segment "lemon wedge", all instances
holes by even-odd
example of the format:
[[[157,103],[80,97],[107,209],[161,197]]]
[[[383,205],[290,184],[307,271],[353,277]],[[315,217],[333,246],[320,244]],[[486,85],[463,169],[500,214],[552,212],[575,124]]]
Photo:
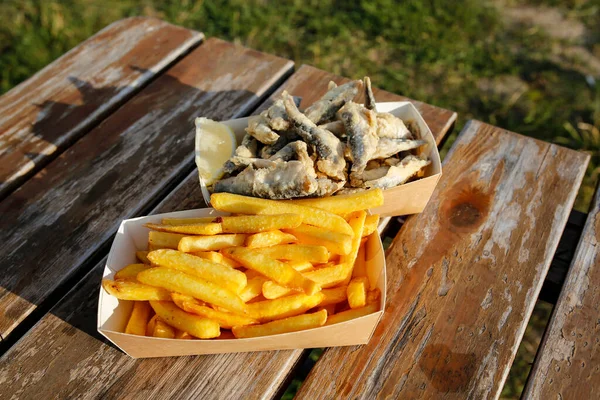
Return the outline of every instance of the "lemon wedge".
[[[195,118],[196,131],[195,142],[195,160],[201,182],[208,186],[212,184],[223,176],[223,167],[225,163],[234,153],[237,145],[235,135],[232,129],[226,125],[207,118]]]

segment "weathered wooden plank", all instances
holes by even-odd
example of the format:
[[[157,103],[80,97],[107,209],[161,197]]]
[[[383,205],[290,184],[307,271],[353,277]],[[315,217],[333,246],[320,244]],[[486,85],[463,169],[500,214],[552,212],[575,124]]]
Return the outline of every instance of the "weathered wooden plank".
[[[202,40],[203,35],[153,18],[136,17],[121,20],[110,25],[46,67],[31,78],[0,97],[0,200],[50,160],[93,127],[176,59]]]
[[[536,358],[524,392],[524,398],[533,399],[559,398],[564,399],[591,399],[600,394],[600,186],[599,186],[567,277]]]
[[[349,398],[497,398],[508,373],[574,200],[589,158],[582,153],[508,132],[477,121],[471,121],[466,125],[444,162],[443,175],[431,200],[423,213],[409,218],[387,252],[387,284],[388,300],[384,316],[368,346],[327,349],[301,388],[298,397],[311,399],[340,397]]]
[[[319,88],[327,87],[328,81],[333,81],[338,85],[349,81],[349,79],[337,76],[327,72],[308,65],[302,65],[299,69],[297,74],[293,77],[285,88],[292,95],[302,97],[301,108],[305,108],[321,97],[323,93]],[[429,126],[438,144],[452,128],[457,117],[455,112],[414,100],[389,92],[374,87],[373,90],[376,101],[380,102],[401,101],[409,101],[413,103],[419,111]],[[361,92],[356,98],[356,102],[364,102],[364,94]],[[313,86],[316,90],[306,90]],[[267,103],[261,107],[266,108],[269,103]],[[278,93],[285,89],[282,87]]]
[[[210,39],[142,91],[59,157],[0,203],[0,242],[4,244],[3,270],[0,276],[0,333],[4,338],[62,282],[72,274],[112,236],[121,220],[146,210],[149,202],[154,201],[171,182],[191,170],[193,163],[194,118],[199,115],[220,119],[243,116],[257,106],[260,100],[292,70],[293,62],[251,50],[216,39]]]
[[[40,393],[58,393],[58,397],[71,397],[94,398],[100,397],[165,398],[270,398],[276,395],[290,373],[301,358],[303,350],[214,355],[193,357],[140,360],[133,360],[99,338],[96,332],[95,313],[89,311],[96,309],[97,293],[104,263],[100,262],[81,285],[70,293],[53,309],[18,343],[9,350],[0,360],[0,380],[3,384],[2,389],[8,393],[18,393],[24,397]],[[317,97],[325,92],[330,79],[340,82],[340,78],[311,67],[303,66],[281,87],[302,98]],[[204,207],[196,172],[192,172],[153,212],[163,212]],[[62,361],[49,363],[50,358]],[[44,378],[32,379],[44,373]],[[389,94],[389,100],[397,100]],[[444,132],[439,132],[437,136],[443,136]],[[2,380],[9,376],[14,378]]]

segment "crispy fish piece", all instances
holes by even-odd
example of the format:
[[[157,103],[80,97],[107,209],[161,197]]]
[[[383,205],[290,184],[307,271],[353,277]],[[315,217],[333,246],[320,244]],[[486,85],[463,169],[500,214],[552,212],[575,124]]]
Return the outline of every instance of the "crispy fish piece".
[[[423,168],[431,163],[431,161],[410,155],[403,159],[400,163],[394,166],[390,166],[385,176],[373,180],[365,181],[364,183],[364,187],[369,188],[375,188],[375,187],[383,189],[394,187],[403,184],[416,174]]]
[[[377,113],[377,135],[381,138],[404,139],[413,139],[412,135],[402,120],[389,113]]]
[[[344,145],[334,134],[324,129],[320,128],[297,109],[290,95],[284,92],[284,104],[293,127],[303,139],[315,147],[318,158],[316,164],[318,170],[337,180],[345,180],[344,172],[346,165],[344,157]]]
[[[311,195],[317,190],[318,186],[316,179],[307,172],[303,163],[299,161],[294,160],[289,162],[277,161],[270,161],[271,165],[267,168],[256,168],[252,165],[249,166],[236,176],[221,180],[215,183],[214,188],[214,192],[226,192],[249,196],[273,199],[288,199],[296,197],[303,197]]]
[[[350,101],[338,112],[339,118],[343,121],[348,137],[347,144],[352,162],[350,173],[350,181],[352,186],[359,186],[363,183],[361,177],[366,167],[369,160],[373,158],[373,154],[376,152],[378,144],[376,113],[363,107],[356,103]]]
[[[376,103],[372,90],[370,78],[368,76],[363,78],[365,93],[365,108],[377,112],[376,105]]]
[[[307,174],[315,178],[316,178],[316,173],[314,169],[314,164],[313,160],[309,157],[307,145],[305,142],[299,140],[289,143],[276,153],[268,159],[273,161],[280,160],[285,161],[296,160],[302,162],[306,169]]]
[[[316,197],[323,197],[332,195],[344,187],[345,181],[334,181],[330,179],[326,178],[318,178],[317,181],[318,187],[314,195]]]
[[[318,125],[333,119],[338,110],[347,102],[351,100],[355,97],[362,85],[362,81],[356,80],[357,81],[352,81],[340,86],[333,87],[319,100],[306,109],[304,113],[310,121]]]
[[[273,131],[269,125],[268,112],[270,110],[266,110],[257,116],[250,117],[248,121],[248,127],[244,130],[249,134],[255,138],[262,143],[268,145],[274,144],[280,136],[277,133]]]
[[[256,158],[258,151],[258,142],[253,137],[248,134],[246,134],[243,138],[241,143],[236,149],[233,157],[225,163],[224,168],[224,173],[230,174],[250,164],[241,160],[252,158]]]
[[[331,132],[336,136],[340,138],[346,134],[343,122],[339,120],[337,120],[321,125],[318,126]]]
[[[377,144],[375,152],[371,154],[371,159],[380,158],[388,158],[400,152],[414,149],[419,147],[425,144],[426,142],[422,140],[394,139],[386,138],[380,138]]]
[[[269,125],[273,130],[282,131],[290,129],[290,125],[283,101],[280,97],[274,103],[267,111]]]
[[[287,130],[279,133],[280,137],[273,145],[268,146],[268,145],[264,146],[261,150],[261,157],[267,159],[276,153],[284,147],[289,143],[301,139],[299,135],[295,131],[291,130]]]

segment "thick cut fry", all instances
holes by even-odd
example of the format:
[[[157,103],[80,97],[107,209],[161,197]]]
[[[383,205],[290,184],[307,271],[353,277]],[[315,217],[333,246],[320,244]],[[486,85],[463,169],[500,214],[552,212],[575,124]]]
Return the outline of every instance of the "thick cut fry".
[[[214,217],[207,217],[185,218],[162,218],[162,225],[179,225],[198,224],[215,222],[216,216]]]
[[[222,254],[218,252],[214,251],[204,251],[200,252],[189,253],[195,256],[228,266],[232,268],[238,268],[242,265],[233,260],[226,257]]]
[[[202,304],[194,298],[188,298],[186,296],[182,299],[177,298],[176,305],[179,301],[183,310],[190,313],[214,320],[223,328],[229,329],[235,326],[244,326],[258,323],[258,320],[243,316],[241,316],[231,313],[213,309]],[[174,293],[174,299],[178,297]]]
[[[328,316],[333,315],[335,312],[336,304],[328,304],[330,305],[322,306],[322,305],[317,308],[318,311],[325,310],[327,311]]]
[[[138,280],[145,284],[166,289],[169,291],[188,295],[200,300],[223,307],[231,311],[243,314],[247,314],[247,306],[237,295],[225,289],[218,285],[173,269],[165,268],[151,268],[138,274]],[[193,335],[192,331],[187,332]],[[171,299],[169,294],[169,300]]]
[[[220,329],[219,324],[215,321],[195,315],[187,313],[176,306],[173,302],[167,301],[151,301],[150,304],[158,316],[168,324],[173,327],[186,332],[195,337],[203,339],[218,337],[220,334]]]
[[[155,324],[152,336],[156,337],[173,339],[174,337],[175,339],[175,329],[166,323],[166,322],[159,318],[157,318],[155,322]]]
[[[297,271],[302,272],[307,271],[313,269],[313,265],[310,262],[306,261],[289,261],[284,263],[291,267]]]
[[[115,280],[123,280],[136,281],[137,274],[142,271],[150,268],[150,265],[144,264],[131,264],[116,272],[114,276]]]
[[[375,189],[349,194],[318,198],[294,200],[290,200],[289,203],[304,206],[312,207],[331,212],[337,214],[341,214],[378,207],[383,205],[384,199],[382,189]]]
[[[368,279],[365,277],[357,277],[352,279],[347,287],[347,293],[348,303],[351,309],[364,307],[366,304],[368,285],[369,287]]]
[[[162,224],[158,224],[148,223],[144,225],[146,227],[155,231],[185,234],[192,235],[215,235],[224,232],[220,223],[208,222],[210,223],[198,223],[182,225]]]
[[[121,300],[134,300],[138,301],[157,300],[170,300],[170,292],[160,287],[149,286],[141,283],[130,281],[120,280],[122,281],[114,281],[106,279],[102,279],[102,286],[106,291],[109,294]]]
[[[232,332],[236,338],[248,338],[273,335],[304,330],[318,327],[324,325],[327,319],[327,310],[322,310],[311,314],[306,314],[287,318],[280,320],[274,321],[260,325],[250,326],[237,326],[233,327]]]
[[[242,246],[246,238],[246,234],[222,234],[224,235],[206,236],[186,236],[182,238],[177,249],[183,252],[190,252],[207,251],[218,250],[234,246]]]
[[[306,277],[314,281],[324,289],[333,287],[346,282],[347,278],[351,276],[352,266],[347,264],[340,264],[321,268],[305,273]]]
[[[149,266],[150,262],[147,258],[147,255],[148,251],[136,251],[136,257],[141,263],[148,264]]]
[[[268,300],[247,304],[250,316],[259,320],[262,322],[284,318],[301,314],[314,307],[318,306],[324,300],[324,295],[320,292],[313,295],[299,294],[288,296],[273,300]]]
[[[343,311],[329,317],[324,325],[330,325],[343,322],[377,312],[379,309],[379,305],[376,303],[370,304],[364,307]]]
[[[189,333],[179,330],[177,330],[175,334],[175,339],[183,339],[188,340],[193,339],[193,335],[192,337]]]
[[[149,231],[149,240],[148,242],[149,250],[154,250],[164,248],[177,249],[180,241],[185,235],[173,233],[153,231]]]
[[[265,298],[271,300],[286,296],[293,293],[298,293],[297,290],[281,286],[274,282],[269,280],[264,282],[262,286],[262,293]]]
[[[359,250],[355,261],[354,266],[352,273],[352,278],[366,276],[365,255],[365,245],[360,245]]]
[[[352,273],[356,260],[361,243],[361,235],[366,217],[366,211],[358,211],[353,213],[349,219],[349,223],[355,233],[351,241],[351,251],[345,255],[340,256],[340,264],[350,266],[350,273],[347,275],[345,280],[346,284],[351,279]]]
[[[206,303],[200,300],[198,300],[191,296],[182,294],[180,293],[172,292],[174,293],[171,293],[172,300],[175,304],[176,305],[183,310],[184,309],[183,304],[184,301],[195,301],[197,304],[202,305],[206,305]]]
[[[308,225],[304,224],[294,229],[285,230],[285,232],[293,234],[298,239],[299,243],[310,245],[319,245],[323,246],[332,253],[341,254],[348,254],[352,248],[352,236]]]
[[[217,263],[175,250],[165,249],[149,252],[148,257],[152,264],[161,267],[172,268],[214,283],[234,293],[239,294],[247,284],[247,279],[244,273],[221,264]]]
[[[319,245],[299,245],[295,244],[287,245],[282,244],[253,250],[272,258],[282,260],[291,260],[299,262],[304,261],[314,263],[323,263],[327,262],[329,257],[327,248]]]
[[[239,247],[235,247],[224,250],[225,254],[239,262],[245,267],[256,271],[279,284],[287,287],[300,290],[310,295],[319,291],[320,287],[314,282],[304,277],[297,271],[288,265],[280,261],[271,258],[261,253],[256,250]]]
[[[291,234],[283,232],[279,230],[271,230],[264,232],[258,233],[248,236],[245,243],[246,247],[251,248],[256,248],[272,246],[280,244],[295,243],[297,242],[297,238]]]
[[[153,336],[153,334],[157,318],[159,317],[155,314],[156,315],[153,315],[149,322],[148,322],[146,330],[146,336]]]
[[[132,312],[128,322],[126,326],[125,333],[143,336],[145,336],[147,326],[148,322],[151,317],[152,309],[147,301],[135,301],[133,307]]]
[[[221,217],[221,223],[224,233],[256,233],[274,230],[275,229],[286,229],[298,227],[302,222],[303,219],[301,215],[297,214],[279,214],[277,215],[251,215],[235,216]]]
[[[240,298],[246,303],[255,298],[259,296],[262,292],[263,284],[268,280],[261,276],[256,276],[249,279],[247,285],[244,289],[240,294]]]
[[[380,217],[377,213],[373,215],[367,215],[365,221],[362,233],[362,237],[367,237],[377,230],[379,222]]]
[[[287,201],[282,202],[278,201],[249,197],[228,193],[214,193],[211,197],[211,203],[215,209],[234,213],[249,214],[259,214],[266,215],[292,213],[301,215],[305,224],[316,226],[349,235],[353,233],[345,220],[339,216],[333,213],[318,209],[297,205]]]
[[[347,286],[342,286],[334,288],[321,290],[325,297],[323,301],[321,302],[320,306],[334,305],[338,303],[342,302],[347,299]]]

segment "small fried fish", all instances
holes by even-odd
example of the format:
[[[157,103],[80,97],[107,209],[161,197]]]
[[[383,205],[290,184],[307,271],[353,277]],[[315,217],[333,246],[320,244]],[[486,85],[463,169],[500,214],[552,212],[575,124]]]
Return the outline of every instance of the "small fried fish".
[[[376,106],[376,102],[372,91],[371,82],[369,77],[364,77],[363,82],[364,80],[365,96],[365,108],[377,112]]]
[[[290,95],[285,92],[283,94],[285,107],[293,127],[300,136],[311,145],[315,146],[318,157],[316,164],[318,170],[337,180],[345,180],[344,172],[346,165],[344,157],[344,145],[333,133],[321,128],[316,125],[297,109]]]
[[[340,86],[333,87],[319,100],[306,109],[304,113],[312,122],[318,125],[333,119],[338,110],[347,102],[354,98],[362,85],[362,81],[356,80],[357,81],[352,81]]]
[[[422,140],[393,139],[387,138],[380,138],[378,142],[377,147],[375,151],[371,157],[372,159],[379,158],[388,158],[400,152],[415,149],[427,143]]]
[[[431,163],[431,161],[410,155],[403,159],[400,163],[394,166],[390,166],[385,176],[373,180],[365,181],[364,183],[364,187],[369,188],[379,188],[384,189],[394,187],[403,184],[425,167]]]
[[[248,121],[248,127],[246,128],[246,132],[255,138],[260,142],[267,145],[271,145],[275,143],[280,136],[270,128],[269,124],[268,113],[267,109],[257,116],[250,117]]]
[[[215,183],[214,188],[214,192],[225,192],[271,199],[289,199],[297,197],[303,197],[311,195],[318,189],[318,183],[314,177],[310,177],[301,161],[273,162],[270,167],[257,169],[250,165],[236,176],[221,180]]]
[[[413,139],[412,135],[402,120],[389,113],[377,113],[377,133],[380,138],[403,139]]]

